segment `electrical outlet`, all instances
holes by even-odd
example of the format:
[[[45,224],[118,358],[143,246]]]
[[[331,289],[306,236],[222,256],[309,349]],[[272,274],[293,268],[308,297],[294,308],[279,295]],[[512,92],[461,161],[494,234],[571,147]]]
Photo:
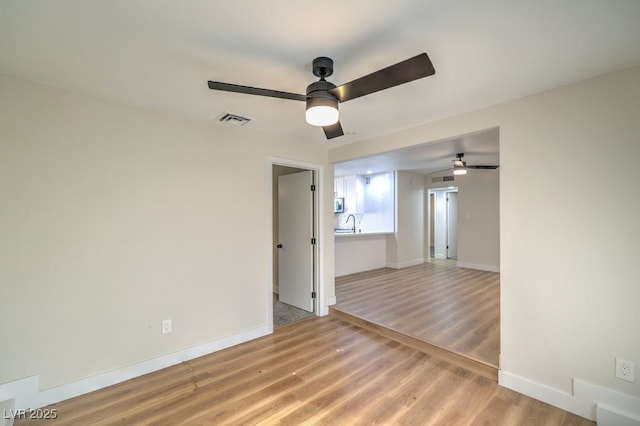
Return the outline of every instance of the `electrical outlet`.
[[[616,372],[615,374],[617,378],[631,382],[635,382],[635,365],[633,362],[620,359],[616,357]]]
[[[172,330],[172,320],[170,319],[165,319],[167,320],[163,320],[161,324],[161,333],[164,334],[170,333]]]

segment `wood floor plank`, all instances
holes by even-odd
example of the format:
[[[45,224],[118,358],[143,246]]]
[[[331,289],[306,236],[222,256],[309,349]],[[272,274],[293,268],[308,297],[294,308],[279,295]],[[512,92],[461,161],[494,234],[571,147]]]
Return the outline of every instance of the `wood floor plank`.
[[[405,345],[374,332],[332,317],[314,317],[276,330],[273,334],[54,405],[59,417],[44,421],[17,419],[15,425],[45,424],[50,425],[251,425],[296,424],[328,425],[413,424],[427,425],[452,424],[460,425],[479,424],[564,424],[587,425],[592,422],[500,387],[496,382],[436,355]]]
[[[432,262],[397,270],[385,268],[335,278],[337,303],[334,309],[346,312],[367,320],[467,356],[497,368],[498,364],[500,338],[499,321],[499,274],[457,267],[454,260],[436,260]]]

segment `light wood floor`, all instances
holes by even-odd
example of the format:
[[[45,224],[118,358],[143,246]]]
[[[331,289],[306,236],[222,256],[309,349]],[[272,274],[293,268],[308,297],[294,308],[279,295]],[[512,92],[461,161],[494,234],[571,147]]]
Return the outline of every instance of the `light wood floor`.
[[[55,405],[58,418],[40,423],[50,425],[164,424],[169,425],[273,425],[374,425],[459,425],[480,424],[503,425],[592,425],[589,421],[501,387],[497,383],[431,354],[408,347],[375,333],[330,317],[313,317],[278,329],[273,334]],[[17,425],[29,424],[27,420],[18,420]]]
[[[499,274],[457,267],[455,260],[433,260],[432,262],[398,270],[386,268],[354,274],[336,278],[337,309],[391,329],[401,332],[497,368],[500,348],[499,287]]]

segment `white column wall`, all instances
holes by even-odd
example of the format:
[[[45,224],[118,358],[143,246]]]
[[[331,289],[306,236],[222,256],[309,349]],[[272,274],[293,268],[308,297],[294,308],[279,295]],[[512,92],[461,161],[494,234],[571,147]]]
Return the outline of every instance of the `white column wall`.
[[[491,107],[331,150],[328,157],[332,163],[496,127],[500,128],[500,168],[501,382],[528,394],[593,418],[595,414],[594,399],[574,393],[574,382],[583,381],[619,395],[640,399],[640,382],[630,383],[613,377],[616,356],[640,364],[640,328],[631,325],[640,323],[638,304],[640,297],[637,244],[640,239],[640,200],[636,186],[640,179],[640,168],[626,166],[640,155],[640,66]]]

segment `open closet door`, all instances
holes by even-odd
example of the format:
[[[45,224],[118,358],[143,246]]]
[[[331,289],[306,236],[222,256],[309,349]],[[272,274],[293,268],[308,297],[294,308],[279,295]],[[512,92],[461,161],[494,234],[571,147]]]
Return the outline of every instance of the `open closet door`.
[[[280,301],[310,312],[314,311],[312,294],[314,290],[314,245],[313,209],[314,199],[312,190],[313,180],[313,171],[303,171],[278,177],[278,221],[279,297]]]

